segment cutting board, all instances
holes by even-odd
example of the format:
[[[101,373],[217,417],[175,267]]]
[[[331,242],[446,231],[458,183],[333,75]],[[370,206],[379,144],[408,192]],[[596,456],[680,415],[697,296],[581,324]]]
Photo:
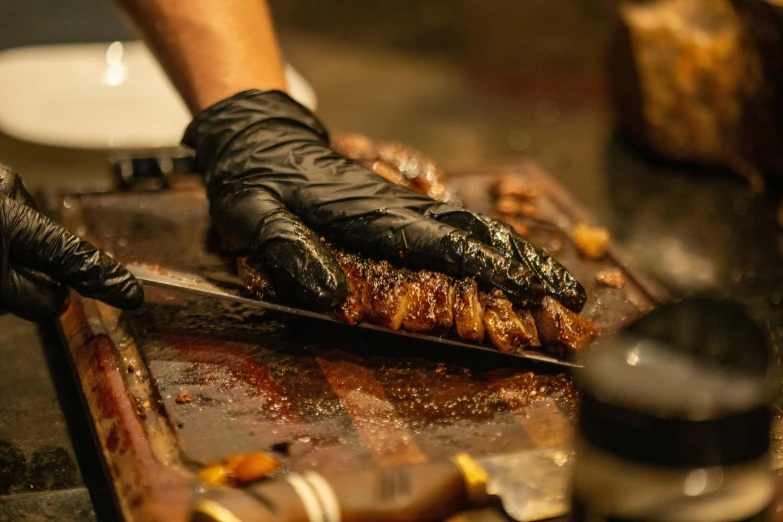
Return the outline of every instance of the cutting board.
[[[122,512],[129,521],[187,521],[190,502],[201,486],[194,473],[201,467],[231,454],[260,450],[285,450],[284,469],[334,471],[438,459],[463,451],[481,455],[557,445],[570,439],[578,399],[574,384],[561,368],[491,353],[432,344],[346,326],[267,312],[147,287],[145,306],[128,314],[76,295],[60,323]],[[213,249],[204,190],[192,178],[182,177],[166,191],[77,194],[63,197],[59,211],[66,226],[110,252],[120,261],[162,265],[185,271],[195,271],[218,280],[233,278],[231,263]],[[587,261],[578,254],[567,233],[575,224],[592,222],[590,216],[535,164],[527,163],[490,169],[474,169],[454,174],[452,180],[470,209],[491,213],[489,185],[498,174],[518,176],[537,189],[536,213],[525,220],[530,240],[562,261],[585,286],[589,297],[584,312],[605,335],[642,314],[667,297],[654,282],[640,275],[615,244],[601,261]],[[624,288],[611,288],[595,282],[597,272],[618,267],[628,279]],[[176,400],[184,390],[192,401]]]

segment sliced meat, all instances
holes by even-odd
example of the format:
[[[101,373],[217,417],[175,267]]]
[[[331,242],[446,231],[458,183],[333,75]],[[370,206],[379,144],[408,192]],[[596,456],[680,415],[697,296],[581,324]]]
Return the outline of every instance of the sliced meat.
[[[370,262],[365,261],[362,273],[366,279],[366,304],[364,317],[369,322],[387,327],[393,330],[397,330],[401,327],[409,307],[412,275],[410,271],[394,268],[388,261]]]
[[[539,337],[536,324],[531,312],[526,309],[516,309],[516,315],[530,339],[529,346],[532,347],[540,347],[541,343]]]
[[[546,296],[540,305],[530,310],[516,309],[501,291],[496,289],[489,293],[479,292],[475,279],[467,278],[456,281],[441,273],[429,271],[413,272],[409,270],[396,268],[387,261],[375,261],[332,247],[332,252],[346,275],[348,286],[347,298],[334,312],[338,320],[353,325],[364,321],[396,330],[402,328],[413,332],[446,333],[453,325],[460,338],[480,343],[488,336],[491,344],[504,353],[520,353],[524,348],[544,345],[547,351],[562,354],[584,349],[597,333],[588,320],[566,308],[556,300]],[[255,295],[266,300],[277,299],[273,283],[260,266],[242,257],[237,264],[244,285]]]
[[[423,270],[414,275],[410,282],[408,297],[408,307],[403,322],[403,326],[406,330],[414,332],[445,332],[451,327],[454,321],[453,311],[454,295],[453,283],[451,278],[441,273]]]
[[[364,320],[365,312],[368,306],[367,289],[367,276],[364,274],[366,262],[358,256],[340,251],[335,251],[335,257],[345,273],[348,285],[348,293],[344,302],[338,306],[336,311],[337,319],[350,325],[354,325]]]
[[[525,327],[515,311],[511,303],[500,290],[494,289],[487,295],[484,307],[484,314],[483,319],[486,332],[495,347],[505,353],[520,353],[526,347],[539,340],[534,327],[532,331]]]
[[[590,344],[598,333],[592,323],[584,317],[571,311],[554,299],[548,296],[542,300],[541,304],[531,310],[542,343],[546,345],[561,345],[567,352],[571,353],[583,350]]]
[[[479,301],[478,288],[476,281],[471,278],[464,278],[456,282],[454,290],[454,304],[453,311],[455,328],[459,336],[464,339],[479,342],[483,341],[485,334],[485,330],[483,322],[483,311]]]

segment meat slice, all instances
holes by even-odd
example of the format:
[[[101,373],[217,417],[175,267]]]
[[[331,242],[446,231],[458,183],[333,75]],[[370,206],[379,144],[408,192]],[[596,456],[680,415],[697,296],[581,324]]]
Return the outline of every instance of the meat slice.
[[[479,301],[478,288],[476,281],[471,278],[465,278],[457,281],[454,288],[454,304],[453,311],[455,328],[459,336],[464,339],[479,342],[483,341],[485,334],[485,330],[483,322],[483,311]]]
[[[525,347],[539,341],[535,328],[530,329],[530,325],[526,328],[513,308],[511,303],[499,289],[493,289],[485,298],[483,322],[487,333],[494,346],[504,353],[521,353]]]
[[[451,278],[441,273],[421,270],[411,278],[407,300],[407,309],[402,324],[406,330],[414,332],[445,332],[452,326],[454,319],[453,314],[454,292]]]
[[[496,289],[487,294],[479,291],[475,279],[467,278],[455,281],[444,274],[425,270],[417,272],[397,268],[386,261],[375,261],[332,247],[333,254],[345,273],[348,285],[348,296],[334,311],[336,319],[351,325],[366,322],[396,330],[403,328],[412,332],[444,334],[453,326],[462,339],[481,343],[487,335],[492,345],[504,353],[519,354],[527,347],[545,346],[547,351],[560,355],[584,349],[596,335],[595,329],[587,319],[571,311],[554,299],[546,296],[540,305],[530,310],[516,309],[501,290]],[[259,264],[242,257],[238,262],[239,273],[246,288],[257,297],[266,300],[278,300],[274,284]]]
[[[336,312],[337,319],[350,325],[354,325],[364,320],[366,310],[368,306],[366,269],[365,268],[366,263],[358,256],[341,251],[334,251],[336,259],[345,273],[348,286],[348,292],[346,300],[337,307]]]
[[[540,347],[541,343],[535,321],[530,311],[526,309],[518,309],[516,312],[517,317],[525,330],[530,337],[529,346],[532,347]]]
[[[573,312],[551,297],[547,296],[542,301],[540,305],[532,309],[531,312],[538,330],[540,340],[552,350],[558,345],[565,349],[567,353],[571,354],[585,349],[598,333],[592,323],[582,316]]]
[[[366,279],[366,294],[365,319],[371,323],[387,327],[393,330],[397,330],[401,327],[410,304],[411,283],[412,274],[409,270],[396,269],[388,261],[370,262],[364,262],[362,274]]]

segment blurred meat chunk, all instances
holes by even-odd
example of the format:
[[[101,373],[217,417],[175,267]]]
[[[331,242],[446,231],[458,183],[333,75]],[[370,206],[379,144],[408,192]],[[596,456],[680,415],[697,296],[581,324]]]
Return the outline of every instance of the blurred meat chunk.
[[[610,235],[607,229],[600,227],[592,227],[584,224],[580,224],[572,231],[572,238],[581,255],[589,259],[597,260],[602,258],[605,254],[609,245]]]
[[[609,269],[600,271],[596,275],[596,281],[606,286],[614,288],[623,288],[626,283],[626,279],[621,270],[619,269]]]
[[[534,188],[517,176],[509,175],[504,175],[496,178],[490,187],[491,193],[499,198],[507,196],[522,200],[535,198],[538,194],[535,188]]]

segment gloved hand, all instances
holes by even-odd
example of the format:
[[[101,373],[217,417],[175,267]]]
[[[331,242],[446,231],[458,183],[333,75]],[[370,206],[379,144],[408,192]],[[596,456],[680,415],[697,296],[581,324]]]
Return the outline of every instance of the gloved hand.
[[[54,318],[66,308],[69,293],[66,284],[85,296],[95,298],[120,308],[131,309],[140,306],[143,300],[142,287],[131,274],[105,254],[37,212],[32,199],[18,176],[0,163],[0,314],[8,311],[29,320],[41,320]]]
[[[248,90],[217,103],[199,114],[187,129],[182,142],[196,151],[196,167],[205,177],[213,223],[223,242],[236,253],[247,253],[259,260],[279,283],[316,307],[329,308],[341,302],[347,294],[346,276],[318,236],[326,238],[343,247],[371,257],[387,259],[414,268],[429,268],[457,277],[474,275],[481,284],[499,288],[518,304],[535,303],[548,293],[573,310],[580,310],[586,299],[584,290],[562,265],[538,250],[507,225],[484,216],[438,202],[383,179],[359,163],[347,159],[330,150],[328,132],[312,113],[283,92]]]

